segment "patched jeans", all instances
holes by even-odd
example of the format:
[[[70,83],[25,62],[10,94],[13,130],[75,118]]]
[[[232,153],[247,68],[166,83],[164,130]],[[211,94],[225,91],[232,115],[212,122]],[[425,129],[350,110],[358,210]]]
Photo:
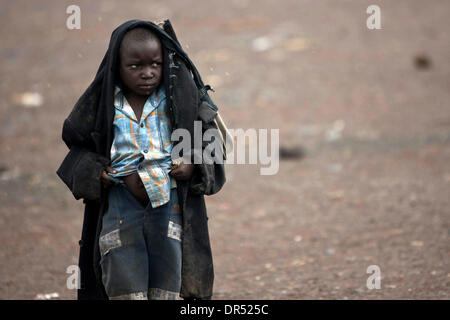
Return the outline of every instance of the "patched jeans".
[[[99,245],[101,256],[102,281],[109,299],[162,299],[166,300],[175,299],[180,299],[179,295],[181,284],[181,267],[182,215],[178,201],[177,188],[172,188],[169,202],[156,208],[152,208],[151,203],[145,209],[124,184],[116,184],[110,189],[108,202],[109,206],[103,218],[103,225],[99,240]]]

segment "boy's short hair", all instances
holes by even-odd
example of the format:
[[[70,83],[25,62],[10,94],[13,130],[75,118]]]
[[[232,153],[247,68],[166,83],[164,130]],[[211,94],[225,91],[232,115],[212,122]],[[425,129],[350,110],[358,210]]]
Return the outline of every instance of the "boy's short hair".
[[[159,42],[160,42],[159,37],[153,32],[150,29],[139,27],[137,28],[132,29],[125,34],[122,40],[120,47],[120,49],[125,45],[130,42],[138,41],[155,40]]]

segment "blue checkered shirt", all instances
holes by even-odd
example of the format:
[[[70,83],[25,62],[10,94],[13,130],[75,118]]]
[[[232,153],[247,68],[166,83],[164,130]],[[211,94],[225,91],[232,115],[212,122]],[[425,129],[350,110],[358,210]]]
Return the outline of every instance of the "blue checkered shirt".
[[[115,115],[113,123],[114,137],[111,149],[111,167],[116,170],[117,174],[110,174],[114,177],[122,177],[127,176],[137,171],[144,185],[153,207],[161,206],[169,201],[171,188],[177,187],[175,179],[169,175],[171,160],[172,144],[170,139],[172,130],[166,104],[165,88],[162,86],[150,95],[144,105],[140,121],[138,121],[132,108],[127,101],[120,88],[116,86],[114,99]]]

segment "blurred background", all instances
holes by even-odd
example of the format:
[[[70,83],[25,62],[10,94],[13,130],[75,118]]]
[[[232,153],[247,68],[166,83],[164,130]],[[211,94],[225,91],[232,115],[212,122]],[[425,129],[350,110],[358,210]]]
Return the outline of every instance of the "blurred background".
[[[215,270],[214,299],[448,299],[450,295],[450,104],[450,55],[449,26],[450,2],[443,0],[424,1],[414,0],[380,1],[283,0],[183,1],[161,1],[0,1],[0,111],[0,299],[76,299],[76,291],[66,288],[67,267],[77,264],[84,204],[76,200],[55,173],[68,150],[61,139],[62,124],[78,98],[92,81],[105,52],[113,29],[127,20],[136,18],[154,21],[170,19],[180,41],[205,80],[217,90],[211,94],[229,128],[280,129],[280,166],[277,175],[265,176],[259,174],[260,165],[227,165],[227,183],[219,194],[206,198]],[[369,30],[366,25],[368,5],[377,4],[381,10],[381,30]],[[81,8],[81,30],[68,30],[66,7],[75,4]],[[381,272],[381,288],[369,290],[366,284],[370,265],[377,265]]]

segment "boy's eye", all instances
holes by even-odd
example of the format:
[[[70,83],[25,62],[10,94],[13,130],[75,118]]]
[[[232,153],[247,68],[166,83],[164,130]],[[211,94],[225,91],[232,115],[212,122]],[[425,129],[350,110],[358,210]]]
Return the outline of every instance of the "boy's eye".
[[[151,65],[154,67],[157,67],[162,64],[159,62],[155,62]]]
[[[136,69],[137,67],[137,65],[135,64],[133,64],[131,65],[130,66],[131,69]]]

